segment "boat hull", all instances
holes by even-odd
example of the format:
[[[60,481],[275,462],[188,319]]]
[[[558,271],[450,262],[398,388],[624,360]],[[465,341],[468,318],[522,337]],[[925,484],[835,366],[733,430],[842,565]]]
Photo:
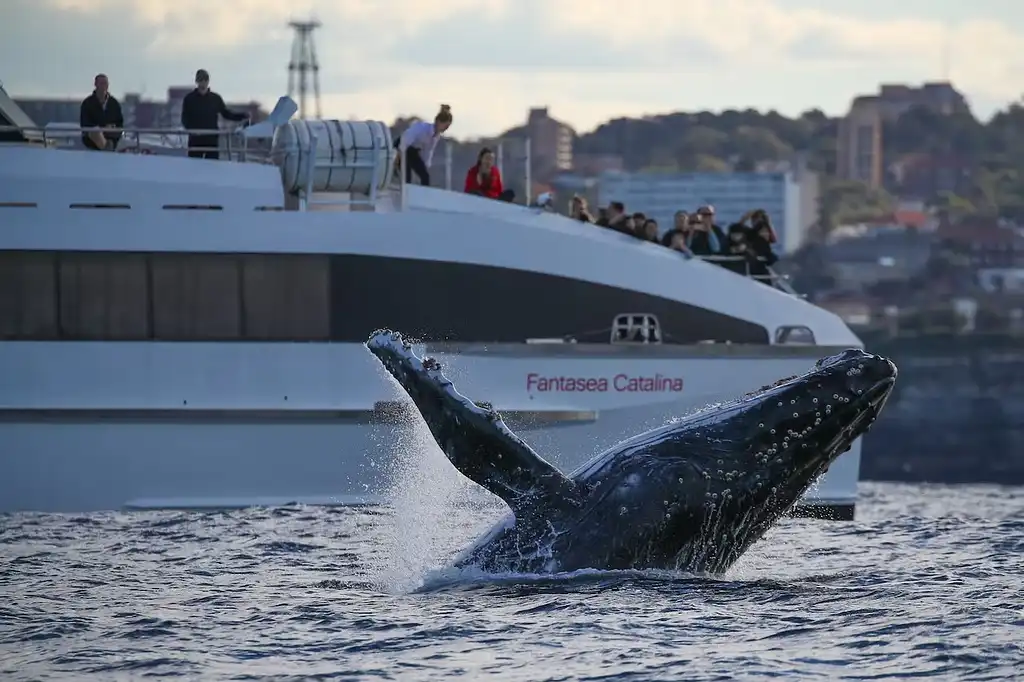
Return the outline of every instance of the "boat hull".
[[[351,344],[55,343],[0,343],[0,367],[8,378],[0,392],[0,511],[79,512],[133,508],[230,508],[257,505],[378,503],[410,467],[429,466],[458,479],[391,381],[360,346]],[[465,395],[492,403],[538,452],[568,473],[622,438],[808,368],[821,353],[813,349],[768,356],[737,351],[716,354],[713,350],[624,352],[581,348],[524,347],[503,349],[436,349]],[[858,440],[802,499],[798,512],[839,518],[853,518],[861,448]]]

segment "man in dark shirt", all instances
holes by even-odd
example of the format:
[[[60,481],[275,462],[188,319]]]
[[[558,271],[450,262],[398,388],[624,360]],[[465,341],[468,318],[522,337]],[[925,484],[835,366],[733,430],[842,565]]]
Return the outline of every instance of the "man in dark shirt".
[[[109,82],[106,74],[98,74],[94,80],[94,92],[83,100],[80,109],[80,128],[106,128],[123,129],[124,121],[120,104],[109,92]],[[85,148],[95,150],[115,150],[122,135],[120,130],[108,132],[92,131],[82,133],[82,140]]]
[[[242,121],[248,118],[247,114],[228,110],[221,96],[209,89],[209,73],[204,69],[199,69],[195,76],[196,89],[185,96],[182,105],[181,124],[187,130],[219,130],[219,116],[231,121]],[[190,134],[188,140],[188,157],[212,159],[219,159],[219,135],[206,133],[208,134]]]
[[[715,211],[713,206],[709,205],[703,205],[698,208],[696,214],[698,218],[695,228],[699,234],[702,233],[707,240],[710,251],[706,254],[699,255],[720,255],[721,249],[725,249],[727,245],[727,241],[725,233],[722,229],[715,221]],[[714,234],[714,241],[709,237]]]

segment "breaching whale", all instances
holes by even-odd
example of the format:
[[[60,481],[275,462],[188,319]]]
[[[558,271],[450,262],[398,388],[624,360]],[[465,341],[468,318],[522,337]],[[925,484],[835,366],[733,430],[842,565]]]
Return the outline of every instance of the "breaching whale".
[[[818,361],[812,370],[625,440],[566,476],[545,460],[507,427],[496,411],[460,395],[434,358],[420,359],[399,332],[376,331],[365,344],[410,396],[442,451],[462,474],[505,501],[513,512],[454,559],[454,567],[475,567],[491,573],[552,573],[585,569],[667,569],[699,574],[722,574],[743,554],[876,419],[894,386],[898,368],[888,359],[853,348]]]

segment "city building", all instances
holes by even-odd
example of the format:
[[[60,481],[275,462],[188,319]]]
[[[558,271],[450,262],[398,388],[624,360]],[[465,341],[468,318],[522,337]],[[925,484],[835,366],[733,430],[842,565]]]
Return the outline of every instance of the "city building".
[[[972,164],[969,158],[949,154],[941,155],[925,153],[908,154],[888,165],[889,174],[898,187],[901,195],[905,197],[919,197],[923,199],[936,196],[944,192],[950,192],[957,194],[969,187],[971,179]]]
[[[571,127],[550,116],[547,107],[530,108],[524,132],[531,141],[531,154],[535,175],[547,175],[573,169],[573,140],[575,133]]]
[[[883,154],[882,143],[883,121],[877,99],[873,97],[859,97],[854,99],[848,114],[839,121],[838,128],[837,157],[837,174],[841,179],[859,181],[876,188],[881,186],[883,181]]]
[[[665,174],[659,173],[626,173],[608,172],[601,175],[598,193],[599,205],[605,206],[612,201],[622,201],[629,212],[640,211],[657,220],[663,231],[671,227],[675,212],[679,210],[694,211],[699,205],[710,204],[714,206],[719,224],[725,227],[753,209],[760,208],[766,211],[771,219],[779,240],[777,247],[781,253],[792,253],[803,243],[807,228],[816,217],[816,209],[811,216],[805,216],[802,191],[812,192],[809,184],[805,187],[796,179],[792,170],[771,172],[745,172],[727,173],[705,172]]]
[[[914,107],[922,107],[939,114],[950,115],[959,112],[968,112],[969,108],[965,97],[949,82],[932,82],[916,87],[899,84],[883,84],[876,95],[857,96],[852,102],[849,112],[840,120],[837,144],[837,173],[841,179],[861,181],[872,187],[881,187],[884,179],[885,162],[882,141],[884,124],[892,122]]]
[[[949,81],[924,83],[921,87],[913,87],[902,84],[882,84],[876,98],[883,118],[887,121],[894,121],[913,107],[923,107],[935,113],[946,115],[970,111],[966,99]]]

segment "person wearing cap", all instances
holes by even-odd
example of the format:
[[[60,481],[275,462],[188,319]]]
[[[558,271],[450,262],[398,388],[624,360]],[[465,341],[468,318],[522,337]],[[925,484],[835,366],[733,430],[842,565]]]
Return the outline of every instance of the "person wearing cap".
[[[233,112],[227,108],[221,96],[209,88],[210,77],[206,69],[198,69],[195,78],[196,88],[185,97],[182,103],[181,124],[187,130],[219,130],[219,116],[231,121],[245,121],[248,117],[247,113]],[[219,160],[219,136],[215,134],[201,134],[190,134],[188,140],[188,157]]]

